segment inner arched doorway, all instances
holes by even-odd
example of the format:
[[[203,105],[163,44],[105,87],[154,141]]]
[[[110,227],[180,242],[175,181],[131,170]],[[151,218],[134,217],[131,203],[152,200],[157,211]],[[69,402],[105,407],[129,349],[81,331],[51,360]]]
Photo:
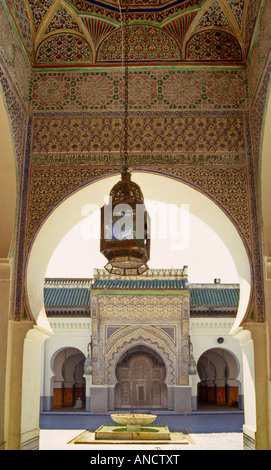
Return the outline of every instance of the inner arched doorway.
[[[82,352],[75,348],[68,347],[62,349],[56,353],[52,359],[52,368],[54,372],[53,383],[53,404],[54,409],[58,409],[65,408],[65,409],[83,408],[85,405],[85,390],[84,365],[85,357]]]
[[[164,382],[166,375],[166,370],[165,365],[161,357],[153,350],[145,346],[141,345],[132,348],[125,352],[118,361],[116,368],[116,377],[118,382],[115,388],[115,400],[116,408],[131,408],[135,409],[165,408],[167,407],[167,387]]]
[[[206,267],[210,265],[213,259],[215,263],[214,274],[210,272],[210,279],[214,280],[214,275],[225,280],[227,275],[226,269],[233,269],[234,275],[240,286],[240,300],[234,330],[240,325],[247,312],[251,296],[252,282],[251,259],[243,240],[233,222],[211,198],[186,183],[175,178],[143,171],[135,174],[134,178],[141,188],[145,197],[145,201],[150,201],[152,208],[152,248],[149,266],[156,268],[159,260],[169,267],[168,263],[177,267],[187,264],[189,268],[190,282],[198,282],[191,278],[192,268],[191,255],[195,258],[194,267],[195,279],[202,269],[206,278]],[[64,238],[76,227],[81,238],[75,245],[84,249],[82,262],[90,252],[92,262],[95,258],[95,268],[104,267],[105,259],[100,253],[100,234],[93,230],[101,225],[94,217],[94,222],[90,220],[96,213],[100,214],[100,208],[104,203],[104,197],[108,195],[113,185],[119,180],[119,176],[110,176],[83,186],[71,194],[49,213],[35,234],[29,248],[25,265],[25,275],[24,284],[26,305],[39,326],[46,329],[48,324],[44,307],[43,296],[44,281],[51,258]],[[183,233],[181,229],[181,221],[185,226],[187,218],[178,215],[179,227],[168,227],[165,233],[165,216],[175,221],[175,207],[180,210],[182,214],[186,212],[189,216],[189,224],[193,222],[200,224],[200,228]],[[205,260],[204,255],[208,251],[204,245],[202,233],[205,228],[209,230],[204,241],[215,240],[219,242],[219,259],[221,259],[221,250],[224,249],[226,270],[220,273],[219,269],[224,268],[223,262],[218,263],[214,245],[212,247],[212,259]],[[179,240],[173,237],[184,235],[187,245],[176,246]],[[201,249],[196,260],[193,253],[196,249]],[[165,244],[165,238],[171,242],[167,244],[167,250],[161,249]],[[182,210],[181,205],[186,205],[187,210]],[[74,250],[70,250],[68,254],[69,259]],[[200,230],[201,235],[200,240],[197,236]],[[90,276],[90,263],[87,270]],[[162,197],[160,187],[164,188]]]
[[[203,353],[200,357],[197,364],[197,369],[200,380],[198,384],[198,408],[215,408],[219,406],[228,407],[239,407],[239,389],[240,383],[237,379],[239,368],[237,360],[232,353],[222,348],[211,348]]]

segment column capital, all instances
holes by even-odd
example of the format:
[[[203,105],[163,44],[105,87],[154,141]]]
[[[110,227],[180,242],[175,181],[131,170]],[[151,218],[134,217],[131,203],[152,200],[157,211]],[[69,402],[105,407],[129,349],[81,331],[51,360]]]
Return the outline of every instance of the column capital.
[[[9,258],[0,258],[0,281],[3,280],[10,280],[13,265],[13,261]]]
[[[266,274],[266,279],[271,280],[271,257],[264,257],[265,268]]]

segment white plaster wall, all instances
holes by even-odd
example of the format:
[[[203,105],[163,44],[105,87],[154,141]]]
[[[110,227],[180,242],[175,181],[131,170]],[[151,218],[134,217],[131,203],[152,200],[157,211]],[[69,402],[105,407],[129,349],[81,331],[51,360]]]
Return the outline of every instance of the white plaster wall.
[[[91,322],[90,318],[58,318],[54,319],[50,318],[49,323],[54,334],[44,343],[43,356],[44,360],[42,362],[43,366],[43,370],[41,384],[41,396],[51,396],[53,392],[52,378],[54,377],[53,363],[55,357],[60,350],[67,348],[75,348],[82,352],[87,357],[87,346],[90,341],[91,329]]]

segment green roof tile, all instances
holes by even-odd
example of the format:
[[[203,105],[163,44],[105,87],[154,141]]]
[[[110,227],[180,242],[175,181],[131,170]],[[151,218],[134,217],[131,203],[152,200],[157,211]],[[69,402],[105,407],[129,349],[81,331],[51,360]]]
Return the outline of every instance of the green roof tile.
[[[190,294],[190,303],[191,307],[237,307],[239,302],[239,288],[231,286],[220,286],[212,287],[203,285],[199,287],[187,286],[187,279],[163,280],[158,279],[150,280],[94,279],[91,289],[104,290],[166,290],[180,290],[189,288]],[[86,307],[90,306],[90,290],[86,287],[78,287],[44,287],[44,300],[46,308],[55,307]]]
[[[112,280],[106,279],[94,279],[91,289],[121,289],[119,290],[127,289],[145,289],[174,290],[187,289],[187,279],[171,280],[156,280],[158,279],[150,280],[130,280],[116,279]]]
[[[90,305],[90,291],[86,288],[44,288],[44,302],[46,307],[85,307]]]
[[[200,288],[190,288],[190,306],[202,306],[225,307],[237,307],[239,302],[239,288],[227,287],[211,288],[205,287]]]

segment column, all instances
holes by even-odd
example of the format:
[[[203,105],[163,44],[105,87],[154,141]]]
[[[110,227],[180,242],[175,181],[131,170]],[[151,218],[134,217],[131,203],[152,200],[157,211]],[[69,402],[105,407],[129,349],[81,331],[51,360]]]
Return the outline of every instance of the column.
[[[242,346],[243,366],[243,376],[244,398],[244,413],[245,423],[243,427],[244,445],[244,449],[254,449],[255,447],[256,432],[257,428],[256,417],[256,407],[255,384],[254,350],[254,344],[249,331],[245,331],[241,326],[234,334],[239,340]]]
[[[92,384],[92,375],[88,375],[84,374],[83,378],[84,377],[86,381],[86,387],[85,404],[85,410],[90,412],[91,408],[91,406],[90,399],[91,401],[90,391]]]
[[[225,388],[225,379],[216,379],[215,383],[216,385],[216,403],[220,405],[224,405],[226,403]]]
[[[6,408],[6,434],[5,438],[6,442],[6,450],[19,450],[21,447],[21,423],[22,405],[23,401],[22,396],[24,359],[24,341],[29,330],[33,329],[33,322],[29,321],[25,321],[17,322],[10,320],[8,330],[8,353],[7,376],[7,390],[5,402]]]
[[[271,343],[270,345],[271,337],[271,258],[267,257],[265,260],[266,278],[265,282],[266,296],[266,306],[265,304],[266,311],[267,333],[267,345],[269,370],[267,374],[268,379],[267,390],[267,397],[268,395],[267,403],[268,409],[267,413],[268,417],[268,430],[269,440],[268,445],[271,450],[271,378]]]
[[[230,406],[239,406],[241,409],[242,405],[241,402],[240,404],[239,393],[239,381],[234,379],[229,379],[227,382],[227,404]]]
[[[0,396],[2,397],[0,401],[0,450],[5,450],[5,442],[7,438],[5,430],[5,422],[6,414],[5,401],[7,400],[6,391],[7,364],[8,358],[7,356],[8,340],[9,312],[10,300],[10,287],[12,272],[12,266],[9,259],[0,259],[0,320],[1,324],[0,333],[0,355],[1,359],[0,364]]]
[[[27,333],[24,340],[23,351],[23,360],[22,383],[21,392],[22,396],[21,401],[22,405],[20,419],[20,449],[27,450],[38,449],[39,443],[39,428],[40,406],[41,363],[42,359],[42,348],[44,341],[50,337],[51,333],[36,325],[34,325]],[[19,322],[23,324],[25,322]]]
[[[215,384],[213,379],[209,380],[207,378],[206,382],[207,386],[207,399],[208,403],[216,403],[216,393]]]

